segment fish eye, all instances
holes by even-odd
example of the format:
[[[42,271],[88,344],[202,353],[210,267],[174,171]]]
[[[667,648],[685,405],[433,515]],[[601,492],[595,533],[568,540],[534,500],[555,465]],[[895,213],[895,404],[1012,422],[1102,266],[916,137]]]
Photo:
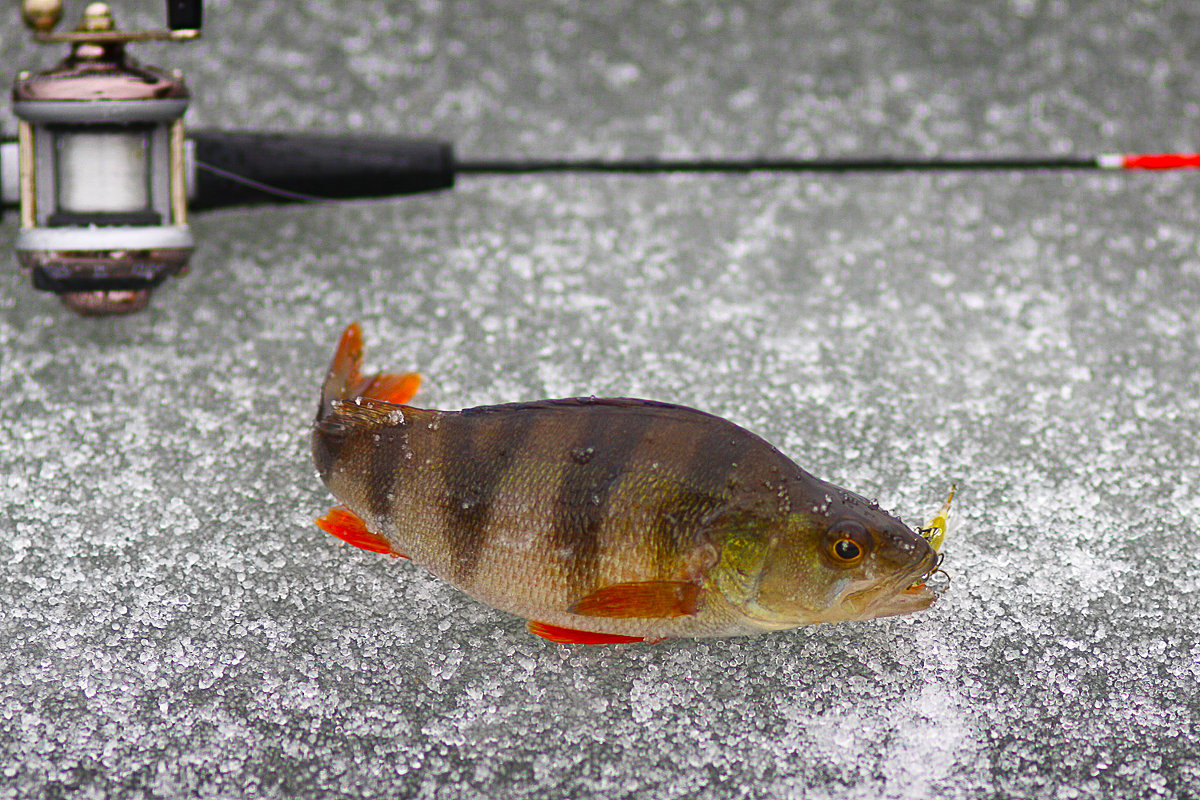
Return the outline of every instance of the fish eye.
[[[846,561],[852,561],[858,558],[861,554],[861,548],[851,539],[842,538],[836,541],[834,548],[834,552],[837,557]]]
[[[828,532],[826,538],[826,550],[831,560],[839,566],[849,567],[858,564],[866,554],[870,546],[870,538],[868,532],[861,524],[854,522],[840,522],[832,527]]]

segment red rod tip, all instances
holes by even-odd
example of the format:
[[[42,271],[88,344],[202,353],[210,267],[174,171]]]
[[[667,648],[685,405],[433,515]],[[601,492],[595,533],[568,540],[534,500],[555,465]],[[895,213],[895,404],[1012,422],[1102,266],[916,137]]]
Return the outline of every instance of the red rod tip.
[[[1195,168],[1200,167],[1200,154],[1194,153],[1167,153],[1163,154],[1131,154],[1123,156],[1122,169],[1161,170]]]

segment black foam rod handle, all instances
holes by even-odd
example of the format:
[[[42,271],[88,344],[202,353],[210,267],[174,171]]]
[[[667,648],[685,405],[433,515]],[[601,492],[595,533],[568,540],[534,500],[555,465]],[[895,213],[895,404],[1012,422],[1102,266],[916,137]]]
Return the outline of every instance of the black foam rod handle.
[[[434,140],[328,135],[201,131],[188,134],[195,141],[196,187],[191,206],[196,209],[261,202],[287,202],[287,194],[301,195],[290,199],[339,199],[403,195],[453,187],[455,167],[451,144]]]
[[[169,30],[200,30],[202,22],[202,0],[166,0],[168,26]]]

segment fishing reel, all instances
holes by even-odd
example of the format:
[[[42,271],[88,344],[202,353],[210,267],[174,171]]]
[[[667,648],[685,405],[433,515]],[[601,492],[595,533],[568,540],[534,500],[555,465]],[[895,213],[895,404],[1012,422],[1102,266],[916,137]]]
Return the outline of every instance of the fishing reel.
[[[13,90],[13,110],[20,123],[17,143],[0,143],[0,201],[19,201],[21,219],[16,244],[18,262],[31,274],[34,288],[56,294],[67,307],[86,316],[125,314],[145,308],[153,290],[169,277],[184,274],[195,243],[187,222],[189,211],[257,203],[395,196],[452,188],[456,166],[449,142],[397,137],[218,131],[196,132],[185,137],[183,121],[190,94],[180,73],[142,66],[126,53],[126,44],[142,41],[186,41],[199,37],[202,0],[167,0],[168,30],[121,32],[104,2],[88,5],[81,24],[72,32],[54,33],[63,11],[62,0],[23,0],[22,12],[36,42],[70,44],[68,56],[49,71],[19,74]]]
[[[108,5],[99,2],[88,4],[78,28],[69,32],[53,31],[63,14],[63,0],[22,0],[22,15],[36,42],[69,44],[69,54],[49,71],[19,73],[12,90],[13,111],[19,122],[17,154],[21,226],[16,241],[17,261],[30,273],[35,288],[57,294],[66,306],[83,315],[107,315],[134,312],[146,306],[155,287],[170,276],[184,273],[195,244],[187,222],[187,184],[183,119],[190,95],[181,73],[141,65],[126,53],[126,44],[142,41],[187,41],[200,36],[201,0],[167,0],[168,30],[121,31]]]

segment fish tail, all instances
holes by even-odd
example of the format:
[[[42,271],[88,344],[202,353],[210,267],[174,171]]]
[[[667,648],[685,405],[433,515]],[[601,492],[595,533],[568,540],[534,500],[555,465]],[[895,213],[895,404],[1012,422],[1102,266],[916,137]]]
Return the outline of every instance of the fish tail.
[[[363,347],[361,329],[359,322],[352,322],[343,331],[323,385],[321,399],[317,414],[317,421],[323,420],[330,414],[336,401],[350,399],[350,387],[361,380],[360,371]]]
[[[358,322],[352,322],[343,331],[322,388],[322,393],[317,415],[318,423],[333,412],[336,403],[348,401],[361,397],[399,404],[406,403],[416,392],[420,383],[420,375],[416,373],[401,373],[397,374],[381,373],[365,378],[361,375],[363,344],[361,328]]]

